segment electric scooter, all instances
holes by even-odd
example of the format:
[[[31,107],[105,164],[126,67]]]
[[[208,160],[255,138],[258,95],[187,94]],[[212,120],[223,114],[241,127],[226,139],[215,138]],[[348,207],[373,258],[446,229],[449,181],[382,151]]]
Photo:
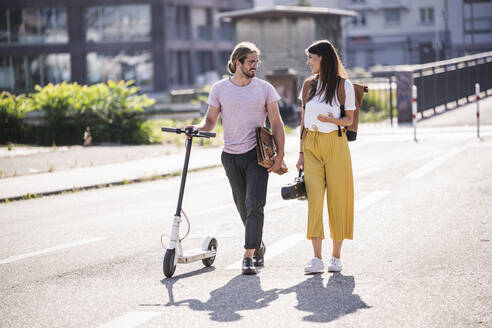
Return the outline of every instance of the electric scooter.
[[[182,211],[188,223],[188,234],[190,225],[186,216],[182,210],[182,204],[187,173],[193,137],[204,138],[212,138],[216,136],[216,133],[198,131],[191,128],[184,129],[163,127],[160,129],[164,132],[170,132],[178,134],[184,133],[186,136],[186,152],[182,175],[177,207],[173,222],[169,245],[168,245],[164,256],[163,265],[163,273],[168,278],[172,277],[175,271],[177,263],[188,263],[200,260],[207,267],[211,266],[215,260],[218,244],[216,239],[212,237],[206,237],[202,243],[201,248],[191,250],[184,252],[181,241],[187,236],[180,239],[179,234],[179,228],[182,221],[181,216]]]

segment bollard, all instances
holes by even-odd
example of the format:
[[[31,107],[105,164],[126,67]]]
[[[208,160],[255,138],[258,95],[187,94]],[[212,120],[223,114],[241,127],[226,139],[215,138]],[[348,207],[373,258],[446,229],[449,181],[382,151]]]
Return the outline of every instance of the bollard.
[[[481,139],[480,138],[480,113],[479,109],[480,91],[480,87],[479,83],[476,83],[475,85],[476,101],[477,107],[476,111],[477,123],[477,138]]]
[[[414,141],[417,142],[416,131],[416,124],[417,106],[417,88],[414,84],[412,87],[412,120],[414,131]]]

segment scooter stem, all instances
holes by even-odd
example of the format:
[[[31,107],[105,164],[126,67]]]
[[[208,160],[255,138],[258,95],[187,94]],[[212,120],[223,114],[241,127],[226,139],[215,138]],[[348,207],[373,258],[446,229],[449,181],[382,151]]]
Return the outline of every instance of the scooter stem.
[[[182,173],[181,180],[180,190],[178,199],[178,203],[176,212],[175,216],[181,216],[181,210],[184,193],[185,186],[188,168],[188,165],[191,151],[192,143],[193,136],[188,136],[186,140],[186,151],[185,160]]]

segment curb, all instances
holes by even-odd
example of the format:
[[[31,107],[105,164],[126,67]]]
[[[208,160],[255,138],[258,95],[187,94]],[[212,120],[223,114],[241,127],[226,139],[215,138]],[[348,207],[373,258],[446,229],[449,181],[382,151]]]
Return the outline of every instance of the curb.
[[[54,191],[44,192],[32,194],[28,192],[27,194],[20,196],[13,197],[9,198],[0,198],[0,204],[11,203],[9,202],[34,199],[41,198],[48,196],[92,190],[97,189],[107,188],[115,186],[127,185],[131,184],[140,183],[175,177],[181,175],[181,171],[175,172],[154,175],[150,177],[131,179],[129,180],[125,179],[113,182],[86,186],[80,187],[76,187],[58,190]],[[216,164],[188,170],[188,173],[192,172],[196,172],[209,169],[217,168],[223,166],[220,164]]]

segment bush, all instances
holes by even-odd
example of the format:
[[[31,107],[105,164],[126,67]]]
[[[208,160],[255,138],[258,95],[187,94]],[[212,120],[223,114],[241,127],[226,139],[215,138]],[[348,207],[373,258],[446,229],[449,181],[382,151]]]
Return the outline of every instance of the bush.
[[[25,97],[24,95],[15,96],[5,91],[0,94],[0,143],[5,144],[25,139],[27,132],[22,123],[23,118],[28,111],[32,110],[30,99]]]
[[[138,88],[132,86],[133,82],[118,82],[108,81],[108,84],[99,84],[89,87],[87,95],[88,101],[91,104],[88,116],[87,125],[91,127],[92,134],[95,141],[101,140],[110,142],[133,143],[139,144],[152,142],[150,131],[144,124],[145,120],[144,115],[144,109],[154,103],[154,100],[148,98],[144,95],[138,95]]]
[[[389,100],[389,92],[376,90],[369,90],[369,93],[364,95],[362,104],[360,109],[360,113],[359,122],[376,122],[384,120],[389,118],[390,103]]]
[[[151,142],[150,131],[144,124],[144,109],[153,104],[154,100],[138,94],[138,89],[133,85],[133,81],[126,82],[122,81],[118,82],[108,81],[107,85],[103,83],[87,86],[82,86],[75,83],[70,84],[65,82],[57,85],[49,84],[44,87],[36,86],[36,93],[32,94],[27,98],[19,96],[2,97],[1,113],[22,113],[16,116],[10,115],[12,117],[19,117],[16,121],[11,118],[8,125],[12,127],[7,133],[7,139],[21,143],[32,142],[48,145],[54,144],[61,145],[82,143],[84,131],[90,126],[93,143],[108,142],[138,144]],[[29,110],[43,111],[46,124],[38,127],[29,127],[22,123],[23,114]],[[2,137],[1,143],[5,142]]]

